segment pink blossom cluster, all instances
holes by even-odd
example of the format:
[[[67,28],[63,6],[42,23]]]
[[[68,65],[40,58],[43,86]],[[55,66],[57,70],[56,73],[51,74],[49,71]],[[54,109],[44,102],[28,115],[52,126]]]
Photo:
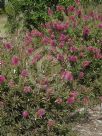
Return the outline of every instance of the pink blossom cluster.
[[[78,92],[74,91],[72,91],[71,93],[70,91],[69,97],[67,99],[67,103],[69,104],[73,104],[75,102],[78,95]]]
[[[6,80],[4,75],[0,75],[0,84],[4,83],[5,81]]]

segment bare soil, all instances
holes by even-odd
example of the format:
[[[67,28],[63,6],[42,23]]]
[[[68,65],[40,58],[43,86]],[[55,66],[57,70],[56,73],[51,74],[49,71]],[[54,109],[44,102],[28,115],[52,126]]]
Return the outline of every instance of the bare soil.
[[[92,109],[88,109],[88,111],[89,115],[90,115],[88,120],[90,120],[85,122],[81,123],[83,122],[79,123],[76,123],[74,130],[76,130],[78,132],[78,136],[102,136],[102,107],[101,109],[100,105],[96,106],[96,107]]]

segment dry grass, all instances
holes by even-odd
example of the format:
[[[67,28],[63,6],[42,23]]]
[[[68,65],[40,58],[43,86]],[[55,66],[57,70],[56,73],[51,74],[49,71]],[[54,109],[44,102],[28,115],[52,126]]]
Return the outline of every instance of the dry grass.
[[[99,13],[102,13],[102,4],[100,4],[96,6],[95,5],[91,5],[87,7],[87,11],[92,11],[93,10]]]
[[[5,25],[7,21],[7,19],[5,15],[0,15],[0,37],[5,37],[6,33],[6,30]]]

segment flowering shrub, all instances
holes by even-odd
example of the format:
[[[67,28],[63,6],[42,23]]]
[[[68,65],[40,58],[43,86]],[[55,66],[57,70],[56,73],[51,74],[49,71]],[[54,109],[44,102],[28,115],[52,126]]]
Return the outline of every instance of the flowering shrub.
[[[31,30],[34,28],[41,29],[41,24],[44,23],[49,20],[49,16],[47,14],[47,9],[50,8],[51,8],[54,12],[56,8],[57,12],[58,10],[67,9],[67,6],[74,5],[72,6],[68,9],[73,11],[73,6],[75,6],[75,1],[77,4],[81,2],[82,5],[86,7],[90,5],[94,6],[95,8],[97,5],[98,4],[102,4],[102,1],[100,0],[42,0],[44,1],[40,0],[8,0],[5,5],[5,9],[8,20],[7,27],[8,25],[9,31],[14,32],[14,30],[16,30],[22,27],[22,26],[27,28]],[[78,11],[79,13],[80,15],[80,11]],[[58,13],[57,16],[59,15]],[[64,6],[66,7],[63,7]],[[50,10],[49,11],[50,13]]]
[[[11,32],[14,32],[14,29],[19,29],[19,27],[23,25],[21,25],[22,23],[22,19],[24,23],[25,24],[23,24],[25,28],[32,29],[34,27],[39,29],[41,23],[43,23],[47,21],[48,20],[47,9],[49,7],[54,10],[55,10],[57,4],[64,4],[64,5],[68,3],[68,4],[70,3],[69,0],[63,0],[65,1],[59,0],[42,0],[44,1],[38,0],[8,0],[7,4],[5,5],[5,9],[8,19],[8,25],[7,25],[8,27]],[[72,1],[71,3],[73,3]],[[23,13],[23,17],[22,15]]]
[[[1,124],[2,122],[1,131],[1,135],[7,134],[12,135],[49,135],[69,135],[74,135],[70,130],[69,120],[70,114],[79,108],[84,106],[87,107],[96,101],[100,101],[102,93],[101,91],[100,84],[96,84],[97,81],[101,83],[102,61],[102,49],[101,51],[102,41],[101,37],[102,35],[102,26],[101,22],[102,20],[102,16],[97,13],[93,12],[86,15],[80,4],[80,1],[76,2],[76,7],[71,6],[66,9],[62,6],[58,5],[55,13],[50,11],[51,9],[48,10],[48,14],[51,14],[51,21],[46,23],[42,25],[43,31],[39,31],[35,29],[25,34],[23,40],[20,33],[19,38],[15,42],[8,42],[4,41],[1,45],[0,50],[0,68],[0,89],[1,97],[0,101],[1,111]],[[54,14],[59,14],[62,18],[55,18]]]

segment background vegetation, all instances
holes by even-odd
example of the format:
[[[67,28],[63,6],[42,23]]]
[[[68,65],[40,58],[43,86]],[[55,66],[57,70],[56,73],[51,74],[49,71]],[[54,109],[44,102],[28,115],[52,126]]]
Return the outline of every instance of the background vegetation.
[[[49,7],[53,10],[55,10],[57,5],[62,5],[66,7],[66,8],[71,5],[75,5],[75,4],[74,0],[9,0],[8,4],[6,6],[5,10],[8,17],[8,25],[10,29],[11,32],[12,30],[12,32],[17,28],[19,28],[22,23],[23,20],[24,27],[28,28],[28,29],[39,28],[40,30],[40,27],[39,27],[41,23],[44,23],[49,20],[49,15],[48,17],[47,11]],[[81,0],[81,2],[83,5],[85,7],[90,5],[95,6],[98,4],[102,3],[102,1],[100,0]]]

